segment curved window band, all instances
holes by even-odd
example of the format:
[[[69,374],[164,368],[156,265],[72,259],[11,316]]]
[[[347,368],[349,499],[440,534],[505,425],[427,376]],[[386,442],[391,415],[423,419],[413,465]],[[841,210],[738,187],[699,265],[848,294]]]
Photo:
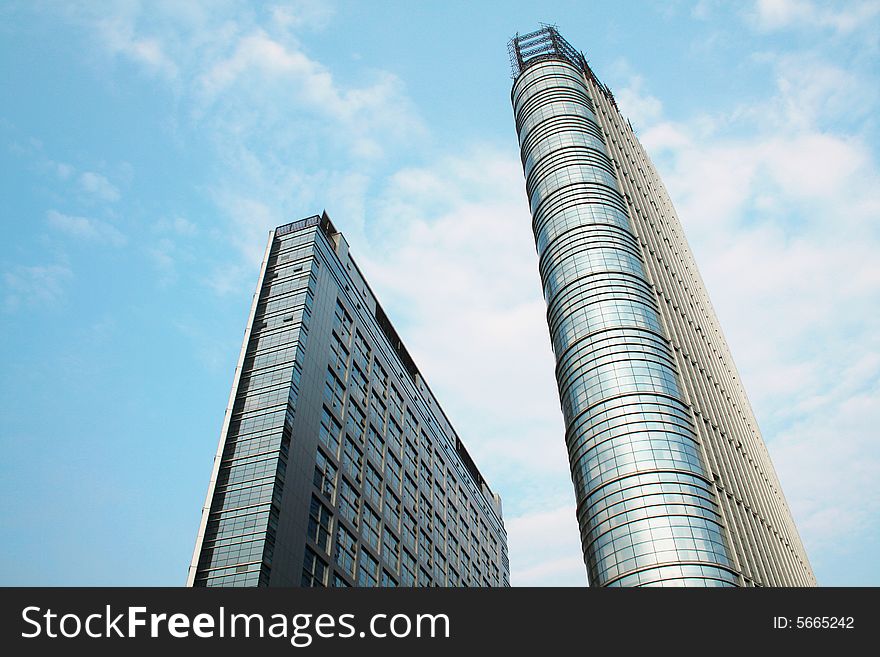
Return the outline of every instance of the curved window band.
[[[640,248],[629,223],[626,207],[582,74],[564,60],[550,59],[533,64],[517,79],[512,94],[547,310],[547,318],[557,362],[556,370],[585,557],[591,583],[610,586],[681,585],[737,585],[718,506],[702,460],[698,440],[680,389],[675,363],[644,268]]]

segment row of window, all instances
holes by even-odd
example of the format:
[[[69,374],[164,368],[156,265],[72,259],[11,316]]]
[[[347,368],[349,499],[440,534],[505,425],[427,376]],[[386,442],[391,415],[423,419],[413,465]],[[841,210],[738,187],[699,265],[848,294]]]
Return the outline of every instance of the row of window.
[[[365,431],[369,431],[370,446],[380,462],[385,443],[390,446],[386,453],[402,457],[407,471],[414,471],[417,459],[434,465],[432,478],[436,481],[436,487],[444,496],[448,490],[450,503],[466,499],[462,485],[456,486],[456,478],[449,466],[445,466],[439,451],[432,451],[430,438],[424,430],[420,430],[416,416],[406,405],[393,384],[387,384],[387,375],[376,359],[369,360],[369,348],[359,330],[354,328],[350,316],[338,301],[331,336],[331,361],[325,381],[325,404],[340,418],[345,417],[345,429],[361,444]],[[322,436],[335,436],[341,422],[324,418]],[[354,352],[364,352],[366,361],[358,365],[352,355],[349,368],[346,363],[353,340]],[[464,475],[473,494],[481,495],[474,484]],[[337,440],[331,437],[329,443],[331,451],[338,451]],[[481,507],[488,513],[485,501],[477,498]],[[349,397],[347,408],[345,402],[346,391]],[[376,388],[376,381],[380,382],[381,390]],[[366,385],[368,377],[374,385]],[[431,477],[426,477],[426,483],[430,483]],[[377,367],[381,374],[377,377]]]
[[[458,567],[459,561],[485,564],[487,574],[497,568],[493,554],[497,555],[498,544],[482,522],[478,521],[479,531],[451,514],[444,519],[425,505],[404,508],[399,497],[388,486],[383,487],[382,477],[376,469],[368,470],[370,479],[360,491],[348,479],[349,472],[340,464],[346,476],[341,476],[332,459],[319,447],[316,457],[314,484],[319,495],[331,506],[335,503],[338,515],[347,521],[374,550],[381,551],[390,566],[396,570],[401,536],[403,545],[422,557],[430,568],[432,561],[432,550],[439,551],[440,558],[433,561],[440,564],[437,578],[447,558],[453,567]],[[322,533],[320,528],[330,524],[320,522],[324,518],[330,519],[332,512],[316,496],[312,502],[309,535],[317,545],[326,551],[330,531]]]
[[[261,291],[229,425],[226,433],[224,451],[211,505],[211,513],[202,542],[197,581],[211,585],[255,584],[268,574],[261,566],[252,569],[252,563],[271,563],[277,522],[277,503],[280,498],[285,474],[293,415],[301,374],[301,362],[295,362],[307,331],[305,323],[309,319],[315,276],[287,278],[269,270]],[[311,253],[311,246],[299,247],[304,241],[298,236],[273,244],[271,258],[277,264],[284,255],[298,260]],[[293,268],[302,271],[303,264]],[[229,575],[235,565],[235,575]]]

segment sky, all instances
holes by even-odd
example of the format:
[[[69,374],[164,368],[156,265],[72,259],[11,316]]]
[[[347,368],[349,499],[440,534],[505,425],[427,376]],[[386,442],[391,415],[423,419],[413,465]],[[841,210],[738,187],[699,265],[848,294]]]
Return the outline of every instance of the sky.
[[[351,245],[353,255],[493,490],[503,497],[513,585],[580,585],[586,584],[535,252],[510,102],[509,38],[550,22],[586,56],[635,128],[671,194],[723,328],[816,574],[821,585],[880,585],[880,148],[880,1],[821,2],[808,0],[569,2],[313,2],[4,2],[0,8],[0,216],[0,532],[2,585],[183,585],[190,560],[232,377],[269,228],[326,210]]]

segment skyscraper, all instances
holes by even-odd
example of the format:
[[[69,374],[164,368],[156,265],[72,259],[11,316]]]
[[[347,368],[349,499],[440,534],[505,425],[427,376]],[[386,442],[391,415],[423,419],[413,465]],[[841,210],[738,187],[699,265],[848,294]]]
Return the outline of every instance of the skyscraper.
[[[550,27],[514,38],[509,45],[514,80],[512,98],[552,342],[584,558],[592,586],[815,586],[814,576],[730,353],[667,192],[628,121],[621,116],[611,91],[596,78],[584,57]]]
[[[325,214],[282,225],[270,233],[225,416],[187,583],[197,586],[509,586],[509,567],[500,498],[491,492],[350,255],[347,243]]]

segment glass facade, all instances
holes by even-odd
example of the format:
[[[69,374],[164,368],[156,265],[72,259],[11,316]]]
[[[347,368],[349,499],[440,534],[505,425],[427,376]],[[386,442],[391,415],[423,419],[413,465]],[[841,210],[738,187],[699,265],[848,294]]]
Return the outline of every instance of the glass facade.
[[[513,39],[510,50],[514,74],[512,98],[552,343],[584,556],[592,586],[726,586],[786,583],[811,584],[812,574],[783,500],[761,510],[767,514],[754,524],[770,526],[770,531],[736,535],[728,498],[740,503],[748,497],[782,498],[762,442],[761,479],[755,490],[743,491],[751,482],[735,481],[743,490],[722,484],[724,477],[703,427],[705,416],[695,412],[693,386],[718,385],[709,375],[681,367],[682,351],[658,285],[657,267],[670,271],[671,252],[664,261],[661,248],[649,248],[644,234],[656,224],[672,222],[659,209],[672,207],[667,198],[648,198],[643,185],[630,186],[620,173],[636,163],[643,175],[648,168],[659,186],[659,179],[642,151],[638,161],[623,143],[636,141],[606,88],[597,81],[582,57],[551,27]],[[793,557],[779,567],[779,578],[758,578],[742,557],[744,544]],[[712,401],[714,416],[742,416],[742,405],[728,397]],[[673,275],[670,287],[688,285],[708,299],[693,273],[687,282]],[[720,334],[712,350],[730,358]],[[684,316],[693,325],[696,318]]]
[[[189,577],[190,586],[509,586],[506,537],[499,498],[491,493],[348,254],[348,246],[324,214],[280,227],[271,234],[232,392]]]

